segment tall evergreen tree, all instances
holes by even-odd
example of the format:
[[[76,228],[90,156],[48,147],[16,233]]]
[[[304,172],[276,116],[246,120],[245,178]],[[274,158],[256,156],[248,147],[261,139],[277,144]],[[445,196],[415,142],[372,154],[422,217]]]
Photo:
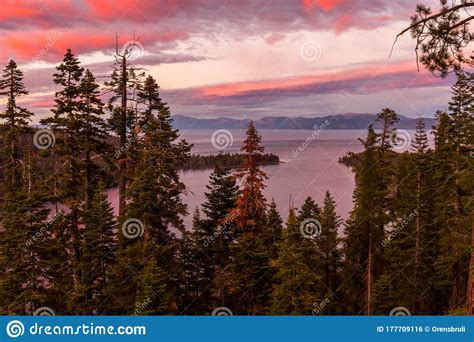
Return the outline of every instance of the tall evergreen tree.
[[[354,192],[354,207],[346,224],[344,243],[345,264],[344,278],[348,280],[344,283],[345,301],[345,306],[348,312],[355,314],[371,314],[373,307],[373,284],[383,270],[383,251],[382,242],[384,235],[384,227],[386,220],[385,208],[383,199],[387,190],[382,184],[381,170],[376,167],[379,161],[380,155],[377,143],[377,135],[372,126],[369,126],[367,138],[363,141],[364,149],[357,172],[356,183],[356,188]]]
[[[118,256],[119,261],[113,272],[114,276],[110,289],[119,293],[127,292],[114,310],[121,312],[132,312],[138,303],[136,294],[143,279],[160,278],[161,285],[166,284],[167,293],[172,294],[173,302],[165,304],[171,312],[177,312],[178,282],[179,282],[178,271],[179,263],[176,257],[178,253],[178,241],[172,229],[184,230],[182,217],[187,213],[187,209],[181,198],[185,188],[179,177],[179,170],[189,157],[190,146],[183,140],[179,140],[179,133],[172,128],[172,122],[169,109],[159,96],[159,88],[155,80],[150,75],[137,95],[143,105],[140,124],[143,133],[138,136],[137,146],[138,160],[137,171],[127,190],[128,200],[126,210],[127,217],[122,218],[121,224],[126,226],[130,219],[137,220],[143,233],[143,237],[130,239],[121,235]],[[128,278],[127,288],[122,287],[123,277],[129,267],[133,268],[134,275]],[[160,307],[151,306],[148,310],[163,311],[160,303],[156,302]],[[153,258],[157,261],[150,263],[149,258]],[[147,274],[148,271],[158,272],[155,274]],[[144,289],[145,295],[148,296],[148,290]]]
[[[221,221],[228,217],[232,209],[235,208],[237,199],[239,195],[239,188],[236,184],[236,180],[231,174],[230,169],[219,165],[218,163],[211,174],[209,179],[209,183],[206,187],[207,191],[205,194],[206,200],[202,205],[202,211],[206,214],[207,222],[212,227],[213,227],[221,223]]]
[[[306,264],[315,275],[321,280],[312,284],[311,291],[318,295],[318,297],[324,297],[327,293],[327,289],[322,279],[324,274],[323,265],[323,259],[325,255],[318,245],[318,242],[320,235],[324,229],[321,223],[321,209],[317,203],[308,195],[298,212],[297,219],[300,225],[300,234],[302,238],[300,242],[300,250],[302,251],[303,259]]]
[[[237,289],[235,296],[236,312],[240,314],[263,314],[268,311],[271,292],[271,284],[272,272],[270,264],[270,252],[261,239],[265,236],[264,230],[269,228],[265,226],[266,218],[266,200],[262,192],[265,186],[263,181],[268,178],[258,165],[264,148],[261,144],[261,137],[255,128],[254,123],[250,122],[243,145],[241,149],[244,153],[244,166],[234,174],[242,182],[240,195],[237,201],[237,205],[230,215],[234,217],[239,233],[238,239],[232,246],[232,251],[234,255],[233,264],[233,287]]]
[[[78,119],[80,122],[79,144],[77,147],[82,150],[83,160],[81,167],[84,171],[84,207],[89,210],[94,192],[98,185],[102,177],[99,176],[104,173],[99,166],[93,160],[95,157],[103,155],[109,150],[109,146],[106,142],[108,135],[106,123],[102,116],[104,115],[103,104],[100,98],[99,84],[98,86],[93,75],[89,70],[86,70],[79,85],[79,92],[80,104],[79,102],[80,113]]]
[[[182,217],[187,213],[187,207],[182,201],[181,196],[186,188],[179,177],[179,170],[189,157],[190,145],[184,140],[180,140],[178,131],[173,128],[170,109],[161,99],[159,95],[159,86],[152,77],[148,76],[142,89],[138,92],[137,97],[144,106],[139,124],[142,128],[143,134],[140,138],[138,146],[142,149],[139,152],[140,157],[137,174],[130,185],[128,195],[130,212],[126,212],[129,216],[141,219],[147,228],[147,233],[151,235],[153,241],[163,243],[169,236],[169,226],[180,230],[184,229]]]
[[[307,250],[302,242],[306,239],[300,232],[300,224],[292,208],[289,214],[287,225],[283,232],[283,238],[280,244],[278,260],[273,265],[278,269],[275,276],[277,283],[274,287],[271,298],[271,314],[276,315],[310,315],[315,306],[322,300],[319,293],[315,292],[314,289],[321,280],[306,261],[305,254]]]
[[[283,223],[282,219],[279,213],[274,199],[272,199],[267,212],[267,218],[266,223],[267,229],[265,229],[265,246],[270,249],[271,259],[274,260],[278,257],[278,247],[282,239]]]
[[[176,291],[170,291],[167,282],[170,278],[169,272],[160,265],[160,260],[155,257],[156,250],[151,241],[146,241],[143,248],[142,253],[150,257],[145,258],[143,267],[137,278],[137,292],[135,302],[135,314],[144,315],[166,315],[177,311],[176,295]]]
[[[27,151],[26,158],[20,161],[23,176],[16,180],[16,186],[15,191],[3,191],[3,197],[2,216],[1,225],[3,229],[0,235],[0,294],[0,312],[4,315],[14,314],[21,315],[32,314],[34,310],[48,302],[49,293],[47,282],[51,279],[46,278],[43,271],[46,266],[43,252],[44,236],[47,229],[46,221],[49,210],[42,205],[46,194],[44,184],[38,181],[38,173],[31,157],[31,152]],[[9,188],[10,184],[5,187]]]
[[[341,289],[342,281],[340,273],[342,264],[342,254],[340,250],[340,246],[341,240],[338,234],[338,229],[341,223],[341,219],[336,212],[336,204],[328,190],[324,198],[322,211],[320,215],[321,231],[320,235],[316,238],[316,247],[320,253],[321,259],[318,269],[322,276],[322,283],[324,284],[326,304],[320,312],[326,314],[343,314],[345,310],[341,310],[342,303],[341,296]]]
[[[438,206],[435,219],[441,228],[440,253],[437,263],[438,277],[437,285],[441,292],[445,293],[450,299],[446,309],[452,311],[463,308],[466,301],[469,262],[471,241],[472,219],[472,174],[473,166],[468,147],[474,145],[474,124],[473,116],[474,100],[473,93],[474,83],[472,74],[465,72],[458,72],[456,82],[452,88],[453,93],[452,100],[449,104],[449,113],[438,113],[439,121],[435,131],[436,152],[434,156],[437,167],[435,176],[437,191]]]
[[[299,221],[303,221],[309,219],[319,219],[321,214],[321,210],[320,208],[310,196],[308,196],[299,210],[298,215],[298,219]]]
[[[450,123],[450,119],[447,113],[438,111],[436,115],[437,119],[437,124],[434,128],[434,132],[435,149],[433,155],[433,169],[436,170],[433,174],[433,187],[438,190],[432,195],[434,199],[434,213],[433,224],[440,229],[440,240],[449,228],[454,226],[452,210],[452,189],[454,189],[454,176],[452,172],[452,148],[448,141],[448,135]],[[436,267],[436,273],[432,276],[433,286],[436,290],[439,299],[439,309],[443,314],[449,310],[449,299],[451,296],[451,285],[449,280],[452,266],[452,249],[447,250],[448,246],[444,242],[440,241],[439,245],[440,249],[435,263]]]
[[[419,246],[416,245],[416,220],[417,212],[415,191],[416,187],[416,178],[413,171],[415,167],[410,155],[405,153],[400,156],[396,171],[396,180],[397,187],[392,210],[394,216],[391,223],[386,226],[386,234],[380,246],[374,247],[384,249],[385,264],[381,275],[374,280],[373,293],[373,312],[386,315],[395,307],[401,306],[406,308],[413,314],[419,313],[418,304],[418,299],[423,293],[420,286],[416,287],[417,272],[421,272],[421,263],[417,266],[417,257],[419,262],[421,257],[416,254],[421,251],[421,232],[419,236]]]
[[[81,113],[80,86],[83,70],[78,59],[72,53],[70,49],[68,49],[61,64],[57,67],[57,71],[54,75],[54,83],[62,88],[55,95],[56,106],[52,110],[53,116],[40,121],[51,128],[56,138],[56,143],[53,147],[55,153],[59,155],[63,161],[61,170],[57,172],[61,186],[59,197],[61,203],[67,206],[69,211],[67,215],[68,223],[65,227],[64,235],[68,237],[68,252],[70,256],[69,264],[73,272],[73,291],[80,290],[82,274],[79,265],[81,261],[80,240],[81,233],[79,229],[81,211],[80,207],[82,198],[80,154],[79,141],[80,131],[82,127],[80,119]]]
[[[439,229],[433,225],[434,207],[433,199],[431,194],[432,182],[432,176],[430,170],[432,166],[432,153],[429,148],[427,135],[425,129],[424,119],[420,117],[417,123],[415,136],[411,146],[411,157],[415,165],[414,169],[416,173],[415,198],[416,208],[414,211],[415,215],[415,268],[414,287],[421,293],[416,300],[413,309],[414,314],[427,313],[436,313],[435,308],[429,305],[433,300],[435,295],[431,285],[426,284],[425,279],[429,279],[431,275],[435,273],[433,267],[437,255],[437,248],[439,240]]]
[[[381,130],[378,135],[379,145],[382,152],[385,152],[389,150],[396,139],[394,125],[399,122],[399,118],[395,111],[389,108],[384,108],[381,112],[377,114],[377,118],[376,120],[381,126]]]
[[[68,49],[61,64],[57,68],[57,72],[54,76],[54,82],[62,88],[55,94],[56,107],[52,110],[53,116],[41,121],[52,129],[56,139],[56,143],[52,148],[53,152],[60,158],[62,167],[57,173],[60,182],[59,201],[67,207],[65,231],[63,235],[66,240],[67,252],[70,256],[69,264],[73,272],[73,293],[72,298],[81,296],[85,285],[82,278],[84,274],[81,265],[83,237],[85,231],[81,228],[84,211],[90,209],[94,189],[98,184],[104,173],[93,159],[98,156],[103,155],[107,149],[106,139],[107,134],[103,117],[103,105],[100,99],[99,87],[90,71],[84,71],[77,57]],[[71,303],[71,307],[75,306]]]
[[[264,181],[268,178],[265,172],[260,169],[259,165],[264,148],[261,144],[262,139],[255,127],[254,123],[251,121],[247,130],[245,139],[241,149],[244,153],[244,164],[243,168],[235,173],[235,177],[242,182],[241,194],[238,199],[235,214],[237,221],[238,228],[244,231],[249,230],[253,230],[253,227],[260,225],[265,215],[266,204],[266,200],[263,194],[263,190],[265,187]]]
[[[200,250],[196,241],[195,234],[201,222],[199,209],[197,207],[193,215],[193,230],[184,232],[180,240],[179,263],[180,263],[179,298],[179,315],[196,315],[203,314],[204,310],[197,307],[199,303],[201,279],[203,275],[202,270],[203,270],[198,255],[199,250]]]
[[[3,138],[3,144],[2,149],[4,152],[4,157],[7,162],[3,169],[4,179],[3,190],[13,196],[19,184],[20,172],[21,167],[19,163],[20,154],[19,139],[21,135],[28,131],[28,125],[33,113],[18,104],[19,97],[29,94],[23,82],[23,72],[19,70],[15,61],[10,60],[3,70],[2,78],[0,81],[0,95],[7,98],[5,109],[0,115],[0,119],[3,123],[1,130]]]
[[[234,177],[230,174],[230,169],[217,165],[211,174],[209,183],[207,186],[208,192],[205,193],[206,200],[202,205],[202,211],[206,214],[206,219],[202,220],[200,230],[196,231],[197,242],[200,249],[196,257],[200,257],[207,284],[202,284],[206,289],[204,295],[201,295],[201,300],[207,301],[208,305],[205,312],[211,312],[214,308],[226,305],[227,300],[229,269],[232,260],[231,245],[237,237],[235,218],[231,215],[231,211],[235,208],[239,194],[239,190]]]
[[[80,265],[83,276],[83,280],[80,291],[76,294],[76,304],[74,309],[76,313],[87,315],[98,314],[104,312],[101,306],[106,298],[105,291],[109,278],[109,269],[114,260],[114,255],[116,247],[115,234],[116,223],[112,208],[105,194],[103,185],[99,184],[92,197],[90,206],[83,215],[84,232],[82,238],[82,244],[81,248],[82,256]]]

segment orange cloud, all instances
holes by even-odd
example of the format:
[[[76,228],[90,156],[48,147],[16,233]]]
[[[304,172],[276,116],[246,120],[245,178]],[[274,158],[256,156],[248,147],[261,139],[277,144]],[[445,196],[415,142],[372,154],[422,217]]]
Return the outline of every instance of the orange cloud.
[[[23,60],[47,60],[45,61],[57,60],[62,57],[67,48],[72,49],[74,53],[88,53],[96,51],[102,51],[113,50],[115,47],[115,33],[109,33],[101,34],[96,31],[28,31],[0,37],[0,43],[7,48],[0,52],[0,58],[15,58]],[[188,39],[188,33],[181,31],[163,31],[161,32],[152,32],[140,36],[139,42],[143,45],[145,50],[157,42],[167,43],[177,40]],[[133,39],[133,34],[118,36],[122,45]]]
[[[61,56],[67,48],[71,48],[78,53],[90,51],[96,49],[102,49],[108,46],[114,46],[113,37],[101,36],[93,36],[89,34],[85,34],[69,32],[64,33],[60,31],[56,32],[51,31],[49,32],[39,31],[37,32],[23,32],[7,36],[2,39],[2,45],[7,46],[11,54],[15,55],[21,59],[38,59],[38,60]]]
[[[84,0],[90,6],[91,14],[102,19],[113,19],[123,15],[126,19],[147,21],[149,16],[152,15],[150,18],[158,19],[167,16],[185,2],[181,0],[103,0],[99,1],[95,0]]]
[[[346,2],[351,2],[351,0],[303,0],[303,4],[302,2],[304,8],[307,12],[311,13],[314,8],[316,6],[323,9],[323,10],[327,12],[332,10],[333,8],[342,4]]]
[[[30,2],[25,2],[11,1],[7,0],[2,2],[0,9],[0,20],[9,20],[15,18],[29,18],[35,14],[39,9]]]

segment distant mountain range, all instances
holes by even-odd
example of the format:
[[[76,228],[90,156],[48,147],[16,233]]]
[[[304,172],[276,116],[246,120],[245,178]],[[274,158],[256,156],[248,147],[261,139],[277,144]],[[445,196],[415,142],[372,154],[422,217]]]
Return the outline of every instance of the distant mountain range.
[[[254,120],[257,129],[294,129],[311,130],[326,126],[325,129],[366,129],[376,118],[376,114],[360,113],[347,113],[330,116],[310,118],[296,117],[297,118],[281,117],[264,117],[260,119]],[[249,123],[250,119],[215,118],[211,119],[198,118],[193,118],[181,115],[173,115],[174,122],[173,126],[178,129],[182,130],[199,129],[245,129]],[[400,129],[415,129],[417,119],[400,116],[400,120],[396,127]],[[435,124],[435,118],[425,118],[425,125],[428,130]],[[373,127],[378,128],[377,123]]]

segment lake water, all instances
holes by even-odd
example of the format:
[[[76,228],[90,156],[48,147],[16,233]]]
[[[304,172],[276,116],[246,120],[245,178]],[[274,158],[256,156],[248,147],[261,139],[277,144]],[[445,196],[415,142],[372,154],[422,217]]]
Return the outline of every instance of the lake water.
[[[336,201],[338,214],[346,220],[352,207],[352,196],[354,189],[354,175],[350,169],[339,163],[338,159],[349,151],[358,152],[363,149],[358,139],[366,137],[366,130],[325,130],[318,133],[304,130],[260,130],[265,148],[265,152],[277,154],[283,163],[276,165],[269,165],[263,167],[269,178],[266,182],[267,186],[264,193],[269,201],[274,198],[282,217],[286,220],[290,204],[299,208],[307,196],[311,196],[318,204],[322,204],[325,193],[328,189]],[[183,198],[189,207],[190,216],[185,220],[188,227],[191,222],[191,216],[196,206],[200,205],[205,199],[204,194],[209,175],[211,170],[193,170],[182,172],[181,176],[188,189],[188,193]],[[211,141],[213,130],[191,130],[184,132],[180,135],[194,145],[191,153],[206,155],[220,153],[214,146]],[[226,152],[235,153],[239,151],[245,136],[245,130],[230,130],[233,140],[232,145],[222,151]],[[306,143],[309,137],[311,142]]]
[[[354,175],[350,169],[338,162],[339,158],[349,152],[359,152],[363,150],[359,138],[365,139],[367,130],[324,130],[319,132],[307,130],[259,130],[266,153],[273,153],[279,156],[282,162],[278,165],[270,165],[261,167],[269,176],[264,193],[269,202],[274,197],[283,220],[286,220],[290,206],[299,207],[309,195],[321,206],[326,191],[329,190],[336,202],[338,215],[343,219],[347,219],[353,206],[352,197],[355,185]],[[212,137],[214,130],[188,130],[181,133],[181,137],[193,144],[192,153],[204,155],[217,154],[221,151],[233,153],[239,152],[245,136],[245,130],[229,130],[232,143],[227,148],[220,150],[213,146]],[[200,208],[205,199],[204,194],[211,170],[181,171],[181,178],[187,187],[187,191],[183,198],[188,207],[189,215],[184,219],[187,229],[191,227],[192,215],[196,207]],[[109,199],[116,212],[118,207],[118,189],[108,189]],[[406,150],[410,143],[396,149],[400,152]],[[415,131],[404,131],[412,139]],[[433,137],[429,134],[429,144],[433,145]]]

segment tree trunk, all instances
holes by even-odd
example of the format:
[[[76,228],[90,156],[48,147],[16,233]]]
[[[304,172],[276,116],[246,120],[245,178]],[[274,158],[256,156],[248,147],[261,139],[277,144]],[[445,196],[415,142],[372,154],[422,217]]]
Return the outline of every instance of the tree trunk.
[[[371,234],[369,237],[369,249],[368,254],[367,275],[366,279],[367,285],[367,300],[366,315],[371,315],[372,309],[371,305],[372,303],[372,243]]]
[[[126,186],[127,150],[126,152],[127,134],[126,122],[127,116],[127,67],[126,69],[127,60],[125,54],[122,58],[121,64],[122,72],[122,83],[121,110],[122,116],[120,124],[121,124],[120,133],[120,151],[123,151],[119,161],[119,213],[120,217],[123,217],[125,210],[125,196]]]
[[[421,244],[420,240],[421,236],[421,221],[420,217],[421,205],[421,176],[420,165],[418,165],[417,176],[417,199],[416,230],[415,253],[415,264],[414,281],[414,285],[415,289],[418,289],[419,283],[419,276],[421,261]],[[415,300],[414,305],[414,313],[418,315],[419,307],[419,300]]]
[[[474,214],[472,214],[471,217],[472,224],[471,225],[471,253],[469,269],[469,274],[467,290],[467,315],[472,316],[470,315],[474,315],[473,309],[474,309],[474,274]]]

